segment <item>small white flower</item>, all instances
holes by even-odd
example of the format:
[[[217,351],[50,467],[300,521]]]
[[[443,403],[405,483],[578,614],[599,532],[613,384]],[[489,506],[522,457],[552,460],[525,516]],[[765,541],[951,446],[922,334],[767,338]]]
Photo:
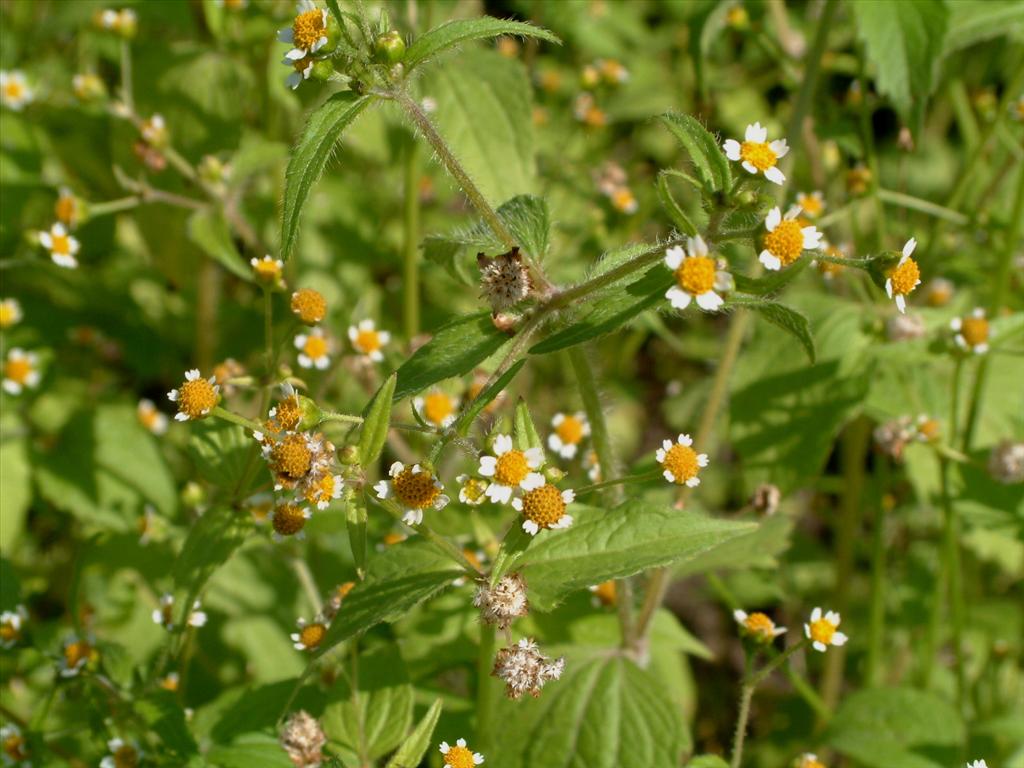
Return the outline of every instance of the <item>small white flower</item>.
[[[321,328],[314,328],[307,334],[300,334],[295,337],[294,344],[299,351],[298,360],[299,365],[304,368],[315,368],[319,370],[324,370],[330,366],[330,343]]]
[[[699,470],[708,465],[708,455],[703,453],[698,454],[692,447],[693,441],[689,434],[679,434],[675,442],[669,439],[663,440],[662,447],[656,451],[656,461],[663,466],[663,476],[668,482],[680,485],[684,484],[691,488],[700,485]]]
[[[309,78],[313,70],[315,60],[311,55],[304,58],[298,59],[284,58],[282,63],[291,67],[293,71],[288,74],[285,81],[287,86],[294,90],[298,88],[301,83]]]
[[[63,223],[55,223],[48,232],[44,231],[38,233],[39,243],[50,252],[50,256],[53,262],[59,266],[66,268],[77,268],[78,262],[75,256],[80,248],[79,241],[68,233]]]
[[[478,474],[487,478],[492,478],[486,492],[487,497],[494,503],[508,503],[512,496],[513,489],[517,487],[529,492],[546,484],[543,477],[537,470],[543,465],[544,457],[542,449],[536,447],[521,451],[513,448],[512,438],[504,434],[500,434],[495,437],[492,448],[494,455],[485,455],[480,458]]]
[[[26,388],[33,389],[37,387],[41,379],[38,356],[32,352],[27,352],[17,347],[9,349],[4,365],[2,386],[5,391],[13,395],[18,395]]]
[[[278,40],[293,46],[285,55],[286,59],[294,61],[302,59],[311,54],[315,53],[328,43],[327,31],[328,21],[327,9],[318,9],[312,0],[299,0],[297,7],[297,14],[291,27],[280,30],[278,34]]]
[[[788,153],[788,146],[785,139],[780,139],[767,143],[767,130],[757,122],[746,127],[745,140],[741,143],[733,139],[726,140],[723,145],[726,155],[730,160],[740,162],[745,170],[752,174],[763,173],[768,180],[781,186],[784,182],[786,177],[777,166],[777,162]]]
[[[769,643],[775,638],[783,634],[787,631],[785,627],[776,626],[772,620],[764,613],[757,612],[750,614],[738,609],[734,611],[734,619],[740,626],[742,632],[760,642]]]
[[[364,319],[357,324],[348,328],[348,337],[354,349],[368,359],[374,362],[381,362],[383,358],[382,348],[389,343],[391,337],[389,332],[376,330],[374,321],[370,319]]]
[[[729,276],[727,272],[717,269],[716,261],[709,255],[707,244],[700,236],[688,238],[686,252],[680,245],[666,249],[664,263],[675,274],[676,282],[665,294],[674,309],[685,309],[693,299],[703,311],[717,311],[725,302],[718,291],[725,291],[729,284]]]
[[[885,283],[885,288],[888,296],[894,299],[898,309],[901,313],[905,313],[906,307],[906,296],[914,290],[921,282],[918,264],[911,256],[916,247],[916,238],[910,238],[903,247],[901,258],[897,265],[889,274]]]
[[[175,599],[172,594],[164,593],[159,599],[159,607],[154,609],[151,615],[153,622],[170,631],[174,630],[174,607]],[[201,604],[199,600],[195,600],[186,620],[187,626],[200,628],[206,624],[207,616],[201,609]]]
[[[15,111],[19,111],[33,100],[34,93],[28,84],[24,74],[20,71],[0,71],[0,103]]]
[[[128,742],[121,738],[112,738],[107,744],[110,753],[101,760],[99,768],[121,768],[125,766],[137,766],[144,755],[135,741]]]
[[[167,430],[169,421],[166,415],[159,411],[151,400],[143,398],[139,402],[137,406],[137,418],[142,426],[155,435],[163,435]]]
[[[472,506],[478,506],[482,504],[486,498],[487,482],[466,474],[462,474],[456,477],[456,481],[460,484],[459,500],[463,503]]]
[[[19,604],[12,610],[3,611],[0,615],[0,648],[11,649],[21,638],[24,626],[28,619],[28,614],[24,606]]]
[[[950,329],[955,332],[954,340],[959,348],[981,355],[987,353],[989,349],[989,325],[984,309],[979,307],[974,309],[966,318],[956,317],[950,321]]]
[[[808,218],[815,219],[821,215],[825,208],[825,203],[822,192],[819,189],[809,193],[801,192],[797,194],[796,203],[803,211]]]
[[[389,469],[389,480],[381,480],[373,486],[378,498],[384,500],[393,500],[403,511],[403,521],[406,525],[415,526],[422,523],[424,510],[430,508],[437,510],[443,509],[451,501],[443,492],[443,485],[433,473],[416,464],[408,468],[400,462],[394,462]]]
[[[421,418],[428,423],[439,428],[446,428],[452,425],[456,420],[460,399],[439,390],[435,390],[423,396],[417,396],[413,401],[413,406]]]
[[[554,430],[548,437],[548,445],[550,449],[565,459],[572,459],[576,454],[582,441],[590,435],[590,425],[583,412],[568,414],[560,412],[553,417],[551,424]]]
[[[190,369],[185,374],[185,380],[181,386],[168,392],[168,399],[178,405],[178,411],[175,416],[175,420],[181,421],[203,418],[216,406],[219,400],[219,385],[217,385],[215,375],[203,380],[198,369]]]
[[[566,512],[567,506],[575,500],[574,490],[568,489],[560,491],[553,485],[545,483],[537,488],[527,491],[520,497],[514,498],[511,503],[512,507],[524,517],[522,529],[533,536],[543,529],[561,529],[571,527],[574,518]]]
[[[767,216],[765,222],[767,233],[764,239],[764,247],[759,256],[759,261],[769,270],[778,270],[796,261],[804,250],[815,250],[821,245],[822,235],[813,225],[802,226],[797,219],[801,212],[800,206],[791,206],[783,218],[779,207],[774,207]]]
[[[837,612],[831,611],[824,613],[820,607],[816,607],[811,613],[809,622],[804,625],[806,637],[812,640],[812,646],[820,652],[825,652],[829,646],[843,646],[849,638],[837,629],[841,621],[841,617]]]
[[[479,753],[471,752],[467,747],[467,741],[461,738],[456,741],[456,746],[452,747],[445,741],[441,742],[439,749],[444,757],[444,765],[453,768],[464,768],[471,763],[475,765],[483,764],[485,757]]]
[[[284,265],[282,260],[274,258],[268,254],[259,259],[254,257],[250,259],[250,263],[255,273],[257,280],[264,283],[277,283],[281,278]]]
[[[327,632],[327,627],[325,623],[318,618],[311,622],[307,623],[301,616],[297,621],[298,632],[291,633],[290,637],[296,650],[315,650],[322,642]]]
[[[23,765],[27,768],[31,768],[31,764],[26,762],[29,756],[26,747],[26,741],[17,725],[10,723],[0,728],[0,764],[5,766],[14,765]]]

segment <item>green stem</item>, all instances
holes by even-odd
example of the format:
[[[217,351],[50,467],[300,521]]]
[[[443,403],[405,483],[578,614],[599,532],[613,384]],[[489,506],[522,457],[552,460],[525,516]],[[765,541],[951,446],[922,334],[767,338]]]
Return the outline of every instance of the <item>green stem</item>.
[[[121,98],[130,113],[134,113],[134,106],[132,82],[132,64],[130,42],[126,39],[122,39],[120,48],[121,70]]]
[[[966,704],[966,689],[963,646],[964,608],[963,598],[962,571],[959,543],[959,522],[952,504],[949,486],[949,462],[940,457],[940,492],[943,509],[944,523],[942,559],[943,569],[947,576],[949,609],[951,617],[957,699],[962,709]]]
[[[420,321],[419,254],[418,250],[419,234],[419,155],[417,143],[411,139],[406,150],[404,166],[403,250],[404,306],[404,327],[406,339],[410,341],[419,333]]]
[[[136,207],[142,202],[138,195],[133,195],[127,197],[100,203],[89,204],[87,209],[89,218],[95,218],[131,209]]]
[[[478,652],[476,697],[477,737],[480,741],[482,750],[489,750],[493,735],[493,719],[495,698],[495,679],[491,674],[496,644],[496,627],[492,624],[482,624]]]
[[[740,702],[736,726],[732,746],[730,768],[741,768],[745,737],[754,688],[745,684],[741,688]]]
[[[960,226],[966,225],[969,221],[968,217],[956,211],[917,197],[889,190],[878,188],[876,192],[878,199],[885,203],[917,211],[935,217],[940,218]]]
[[[255,431],[262,431],[264,426],[255,421],[244,417],[227,410],[220,405],[214,407],[209,414],[221,419],[241,426],[248,430]]]
[[[660,470],[655,470],[644,474],[627,476],[622,477],[593,484],[574,489],[575,494],[579,496],[583,494],[605,489],[611,487],[639,483],[646,483],[659,478],[663,475]]]
[[[265,371],[268,379],[267,383],[269,384],[274,372],[273,321],[273,307],[272,294],[268,287],[264,285],[263,290],[264,318],[264,339]]]
[[[879,685],[879,672],[881,668],[883,631],[885,624],[885,586],[886,570],[884,526],[885,522],[885,497],[889,483],[889,465],[886,457],[879,455],[878,478],[878,489],[872,535],[871,580],[870,606],[869,613],[868,653],[865,676],[869,686]]]

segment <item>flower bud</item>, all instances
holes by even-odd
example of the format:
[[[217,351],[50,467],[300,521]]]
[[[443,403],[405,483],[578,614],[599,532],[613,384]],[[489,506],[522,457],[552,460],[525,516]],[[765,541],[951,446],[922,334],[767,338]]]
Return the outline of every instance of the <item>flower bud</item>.
[[[326,59],[320,59],[314,63],[311,74],[311,78],[321,82],[326,82],[332,79],[335,73],[334,67],[330,60]]]
[[[181,501],[185,506],[194,508],[202,506],[207,501],[207,495],[203,487],[193,481],[189,481],[183,488],[181,492]]]
[[[374,53],[376,58],[383,63],[395,64],[401,62],[404,58],[406,50],[406,45],[400,34],[396,30],[392,30],[377,37],[374,46]]]
[[[357,447],[352,445],[345,445],[339,453],[339,460],[341,464],[348,466],[353,466],[359,464],[360,460],[359,451]]]
[[[311,429],[323,421],[323,414],[321,410],[314,400],[302,395],[296,395],[299,404],[300,418],[297,427],[298,431],[303,431]]]

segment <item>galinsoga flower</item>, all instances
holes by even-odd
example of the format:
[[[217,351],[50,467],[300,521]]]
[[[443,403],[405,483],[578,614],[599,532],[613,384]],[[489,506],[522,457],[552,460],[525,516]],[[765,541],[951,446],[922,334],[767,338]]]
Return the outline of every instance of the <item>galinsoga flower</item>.
[[[953,298],[955,286],[950,280],[942,277],[936,277],[929,281],[925,288],[925,300],[929,306],[936,307],[941,307],[947,305]]]
[[[158,681],[159,686],[164,690],[175,692],[179,689],[180,683],[180,676],[178,672],[172,671]]]
[[[69,235],[64,225],[58,222],[52,225],[51,230],[39,232],[38,237],[39,243],[50,252],[51,260],[59,266],[66,268],[75,268],[79,265],[75,256],[81,247],[77,239]]]
[[[254,257],[250,259],[250,263],[253,269],[256,279],[261,282],[267,284],[274,284],[279,282],[282,276],[284,264],[280,259],[274,259],[271,255],[265,255],[261,260]]]
[[[492,479],[486,490],[486,495],[495,503],[509,503],[514,487],[529,491],[542,487],[545,483],[543,476],[535,471],[543,465],[544,458],[542,449],[535,447],[522,451],[513,448],[512,438],[508,435],[500,434],[494,438],[493,447],[494,455],[481,456],[478,471],[480,475]]]
[[[58,661],[58,672],[61,677],[75,677],[90,663],[98,658],[99,654],[90,640],[71,635],[64,641],[60,659]]]
[[[390,480],[381,480],[373,487],[379,499],[394,499],[403,510],[403,522],[410,526],[422,524],[424,510],[430,508],[437,510],[444,508],[449,502],[449,498],[443,493],[443,485],[432,472],[423,468],[418,463],[408,468],[400,462],[394,462],[390,468],[389,473]]]
[[[348,337],[354,349],[373,362],[379,362],[383,360],[382,348],[389,343],[391,337],[388,331],[376,330],[374,321],[366,318],[354,326],[350,326],[348,330]]]
[[[68,187],[61,187],[56,201],[54,207],[54,214],[58,221],[70,229],[76,228],[80,222],[83,212],[81,202]]]
[[[291,27],[280,30],[278,34],[278,40],[293,46],[285,55],[286,59],[294,61],[302,59],[318,51],[328,43],[328,12],[326,8],[319,8],[310,0],[299,0],[297,7],[297,13]]]
[[[286,537],[293,536],[297,539],[304,539],[304,527],[308,519],[312,517],[311,510],[293,502],[281,502],[276,505],[271,515],[271,524],[273,531],[272,535],[275,541],[281,541]]]
[[[26,741],[17,725],[11,723],[0,728],[0,756],[2,756],[4,765],[17,764],[28,761],[30,755]]]
[[[297,358],[299,365],[304,368],[315,368],[319,370],[323,370],[330,366],[330,342],[321,328],[313,328],[309,334],[300,334],[295,337],[294,342],[295,346],[299,351]]]
[[[341,497],[344,486],[341,476],[327,473],[312,481],[307,483],[304,497],[306,501],[321,510],[327,509],[332,501]]]
[[[536,643],[532,639],[524,638],[515,645],[500,649],[496,654],[492,674],[502,680],[506,686],[506,695],[512,699],[519,699],[523,694],[528,693],[535,698],[539,696],[543,687],[549,681],[558,679],[564,670],[565,662],[563,657],[553,661],[541,654]]]
[[[461,738],[456,741],[456,746],[451,746],[445,741],[441,742],[439,749],[443,756],[443,764],[449,768],[473,768],[473,766],[482,764],[485,759],[483,755],[473,752],[467,748],[467,741]]]
[[[718,269],[714,258],[710,257],[707,245],[701,237],[687,238],[687,250],[677,245],[665,251],[665,264],[675,274],[676,284],[669,288],[665,295],[675,309],[685,309],[694,298],[698,306],[705,311],[717,311],[725,302],[716,290],[724,290],[728,285],[728,273]]]
[[[910,238],[903,247],[901,258],[896,266],[889,274],[885,283],[885,287],[888,297],[893,298],[900,313],[905,313],[906,307],[906,296],[912,292],[920,283],[920,271],[917,263],[911,256],[916,247],[916,238]]]
[[[322,321],[327,313],[327,305],[324,296],[316,290],[308,288],[304,288],[292,293],[290,305],[292,311],[304,325],[313,326]]]
[[[699,471],[708,465],[708,458],[706,454],[698,454],[692,447],[693,441],[689,434],[680,434],[675,442],[668,439],[663,440],[662,447],[656,451],[656,459],[663,469],[663,476],[671,483],[695,487],[700,484]]]
[[[934,442],[939,439],[941,432],[941,428],[937,419],[931,417],[926,414],[920,414],[917,418],[915,426],[916,433],[916,437],[919,441],[926,442]]]
[[[19,323],[23,317],[23,313],[20,303],[14,298],[5,298],[0,301],[0,329],[7,329]]]
[[[796,203],[807,217],[811,219],[816,219],[821,215],[826,207],[822,192],[819,189],[809,193],[803,192],[798,193],[796,199]]]
[[[909,315],[903,314],[898,314],[889,318],[886,323],[886,332],[888,340],[895,342],[901,342],[912,341],[923,337],[927,330],[923,319],[920,315],[914,314]]]
[[[566,513],[567,505],[575,500],[574,490],[568,489],[561,491],[553,485],[547,483],[525,492],[521,496],[512,500],[512,507],[523,514],[522,529],[531,535],[536,535],[541,529],[560,529],[570,527],[573,521],[572,516]]]
[[[95,25],[104,30],[114,32],[128,39],[134,36],[137,30],[137,16],[134,10],[127,8],[119,10],[107,9],[97,12],[94,18]]]
[[[434,390],[424,396],[417,396],[413,401],[413,406],[421,418],[428,423],[439,428],[446,428],[455,422],[460,401],[458,397],[453,397],[440,390]]]
[[[605,606],[614,606],[617,602],[617,590],[615,580],[610,580],[588,587],[588,589],[594,596],[594,601],[596,605]]]
[[[481,619],[488,624],[493,624],[503,630],[510,626],[514,619],[529,614],[526,584],[519,573],[502,577],[493,588],[484,583],[478,587],[473,599],[473,604],[480,609]]]
[[[282,747],[296,768],[318,768],[325,759],[322,750],[328,740],[319,722],[305,711],[300,711],[290,715],[281,734],[280,741]]]
[[[815,754],[811,753],[805,753],[794,762],[794,768],[826,768],[824,763],[819,760]]]
[[[164,593],[159,599],[159,607],[154,609],[151,614],[153,622],[170,631],[174,630],[174,607],[175,599],[172,594]],[[205,625],[207,620],[207,614],[201,610],[201,604],[199,600],[195,600],[192,607],[187,616],[186,625],[197,628]]]
[[[775,638],[787,631],[785,627],[777,627],[774,623],[766,614],[759,612],[748,614],[744,611],[738,609],[734,611],[734,618],[740,626],[742,634],[751,638],[760,643],[771,643]]]
[[[36,353],[26,351],[16,347],[9,350],[3,368],[3,379],[2,386],[5,391],[13,395],[18,395],[26,388],[36,388],[41,380],[41,375],[38,369],[39,362]]]
[[[159,113],[155,113],[148,119],[142,122],[140,129],[140,133],[143,139],[153,148],[160,149],[166,146],[169,140],[169,133],[163,116]]]
[[[841,621],[841,617],[837,612],[831,611],[824,613],[820,607],[816,607],[811,613],[809,622],[804,625],[806,637],[812,641],[812,647],[821,652],[825,652],[829,646],[843,646],[849,638],[843,633],[838,631],[838,627]]]
[[[168,399],[177,404],[178,410],[175,416],[175,420],[182,421],[200,419],[208,415],[219,402],[219,387],[215,382],[215,376],[208,379],[202,378],[198,369],[191,369],[185,373],[185,380],[180,387],[168,392]]]
[[[303,81],[308,80],[312,73],[316,60],[312,55],[308,55],[302,58],[292,59],[286,56],[282,61],[283,64],[291,66],[293,71],[289,73],[285,79],[286,85],[293,90],[297,89],[301,85]]]
[[[83,102],[93,101],[105,97],[107,93],[106,85],[95,73],[78,73],[73,76],[72,81],[72,88],[76,98]]]
[[[609,197],[613,207],[621,213],[631,215],[637,212],[639,204],[630,188],[626,187],[620,187],[613,192]]]
[[[582,441],[590,434],[590,426],[583,412],[568,414],[559,412],[554,416],[551,423],[554,430],[548,437],[548,447],[565,459],[572,459],[576,454]]]
[[[611,85],[620,84],[627,82],[630,76],[628,69],[620,62],[614,59],[597,59],[595,64],[605,82]]]
[[[456,481],[460,484],[459,498],[460,502],[472,506],[478,506],[483,503],[486,498],[487,482],[466,474],[462,474],[456,477]]]
[[[28,619],[27,611],[23,605],[17,605],[14,610],[3,611],[0,615],[0,648],[9,649],[18,643],[22,637],[24,626]]]
[[[327,625],[318,619],[308,623],[302,618],[298,618],[297,623],[298,631],[290,635],[294,648],[298,650],[314,650],[321,644],[325,637],[327,632]]]
[[[966,351],[970,351],[976,354],[985,354],[989,348],[989,324],[984,309],[979,307],[974,309],[971,314],[963,318],[959,317],[953,318],[950,322],[950,328],[955,334],[954,339],[958,347]]]
[[[15,111],[20,111],[33,100],[34,94],[28,84],[24,74],[20,71],[0,71],[0,103]]]
[[[741,143],[733,139],[726,140],[722,146],[729,160],[740,162],[745,170],[752,174],[763,173],[766,179],[781,186],[785,180],[785,176],[777,166],[777,161],[788,153],[788,146],[785,139],[780,139],[767,143],[767,129],[761,126],[759,122],[747,126],[745,133],[745,140]]]
[[[167,416],[159,411],[151,400],[143,398],[139,402],[137,406],[137,417],[140,424],[147,430],[156,435],[162,435],[166,432],[168,425],[168,420]]]
[[[778,270],[796,261],[804,250],[812,250],[819,247],[823,235],[813,226],[802,226],[797,218],[802,210],[798,206],[792,206],[783,217],[779,208],[775,206],[768,214],[765,221],[767,232],[764,238],[763,247],[758,260],[769,270]]]
[[[106,742],[110,753],[101,760],[99,768],[134,768],[139,765],[144,754],[139,748],[138,744],[134,742],[128,742],[121,738],[114,738]]]

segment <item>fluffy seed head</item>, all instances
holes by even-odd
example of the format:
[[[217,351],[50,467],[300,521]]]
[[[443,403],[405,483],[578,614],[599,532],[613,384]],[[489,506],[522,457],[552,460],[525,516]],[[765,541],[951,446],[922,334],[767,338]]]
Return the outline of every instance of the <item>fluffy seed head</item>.
[[[481,285],[482,295],[491,305],[493,312],[499,312],[509,308],[524,300],[530,294],[532,283],[528,269],[523,261],[518,248],[514,248],[509,252],[490,258],[481,253],[476,256],[481,275]]]
[[[473,600],[475,606],[480,607],[481,619],[488,624],[494,624],[500,629],[506,629],[516,617],[527,615],[529,608],[525,582],[520,574],[512,574],[501,578],[492,589],[486,583],[479,586]]]
[[[322,750],[327,740],[319,722],[305,711],[300,710],[289,717],[285,724],[280,737],[281,744],[296,768],[316,768],[324,759]]]

